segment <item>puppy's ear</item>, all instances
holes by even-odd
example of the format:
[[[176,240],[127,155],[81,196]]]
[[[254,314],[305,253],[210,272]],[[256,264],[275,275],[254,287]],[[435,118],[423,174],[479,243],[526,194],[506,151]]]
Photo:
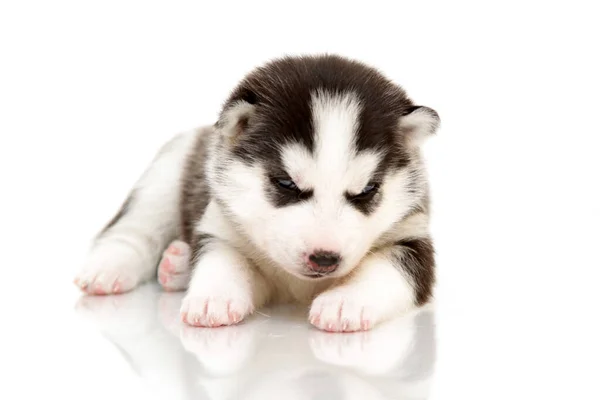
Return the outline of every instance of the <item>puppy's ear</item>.
[[[440,117],[436,111],[426,106],[413,106],[406,111],[400,118],[400,128],[408,146],[413,148],[421,146],[430,136],[436,133],[440,125]]]
[[[233,93],[223,110],[216,125],[217,131],[226,139],[232,143],[236,141],[246,130],[255,112],[256,105],[258,101],[256,94],[252,91],[246,88],[240,88]]]
[[[237,100],[226,107],[222,112],[216,125],[217,130],[224,138],[233,143],[245,132],[250,123],[255,111],[255,106],[244,100]]]

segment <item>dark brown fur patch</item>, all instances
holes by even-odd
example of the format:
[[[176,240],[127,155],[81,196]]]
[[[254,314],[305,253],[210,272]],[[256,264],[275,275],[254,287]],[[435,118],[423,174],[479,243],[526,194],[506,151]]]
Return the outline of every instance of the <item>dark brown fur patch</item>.
[[[420,238],[416,239],[408,239],[396,241],[393,256],[396,267],[406,272],[411,278],[414,285],[416,304],[419,306],[425,304],[431,297],[435,280],[435,257],[433,244],[431,238]]]
[[[181,240],[193,246],[197,241],[195,230],[195,226],[201,218],[210,200],[210,193],[205,174],[206,155],[209,136],[212,132],[202,132],[198,136],[192,150],[188,153],[182,177],[181,194],[180,198]],[[192,247],[192,255],[194,250]]]
[[[211,242],[215,240],[214,236],[209,234],[197,233],[194,236],[193,241],[190,245],[191,249],[191,266],[195,265],[203,254],[204,254]]]

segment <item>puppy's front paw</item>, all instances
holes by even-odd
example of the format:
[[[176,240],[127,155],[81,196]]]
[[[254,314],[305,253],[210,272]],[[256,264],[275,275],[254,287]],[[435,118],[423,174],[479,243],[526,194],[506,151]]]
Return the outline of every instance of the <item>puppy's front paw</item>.
[[[313,302],[310,310],[309,317],[310,323],[319,329],[331,332],[350,332],[370,329],[374,323],[374,319],[373,306],[362,297],[356,290],[351,287],[340,287],[320,294]]]
[[[253,312],[253,306],[249,296],[241,296],[237,297],[220,295],[198,295],[190,292],[184,299],[182,304],[181,311],[182,320],[186,323],[193,326],[212,327],[225,326],[239,323],[247,316]]]

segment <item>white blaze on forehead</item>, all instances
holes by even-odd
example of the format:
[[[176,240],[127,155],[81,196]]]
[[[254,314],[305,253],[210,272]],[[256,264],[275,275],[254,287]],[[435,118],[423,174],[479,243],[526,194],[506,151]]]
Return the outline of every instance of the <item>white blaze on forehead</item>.
[[[290,176],[301,189],[314,189],[321,192],[327,191],[338,196],[344,192],[359,193],[369,181],[380,160],[379,153],[364,151],[357,155],[355,147],[355,141],[360,122],[361,104],[353,93],[335,94],[318,91],[312,97],[312,112],[315,148],[313,155],[300,144],[288,145],[282,152],[283,165]]]
[[[315,157],[318,169],[323,178],[327,177],[338,180],[344,175],[355,152],[354,142],[359,125],[359,119],[361,111],[361,104],[353,93],[333,94],[317,90],[312,97],[312,111],[315,146]]]

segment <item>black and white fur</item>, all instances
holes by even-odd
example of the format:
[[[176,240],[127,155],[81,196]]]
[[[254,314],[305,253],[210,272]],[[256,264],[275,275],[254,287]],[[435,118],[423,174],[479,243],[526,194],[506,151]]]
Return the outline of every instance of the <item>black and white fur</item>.
[[[282,57],[252,71],[230,94],[216,124],[178,135],[163,147],[128,197],[120,211],[97,237],[86,263],[75,282],[90,294],[106,294],[127,291],[157,275],[167,290],[187,290],[181,309],[183,319],[191,325],[215,326],[235,324],[269,302],[301,302],[310,304],[309,322],[328,331],[352,331],[371,328],[374,324],[429,302],[435,280],[434,250],[429,231],[429,202],[427,177],[420,150],[423,142],[438,129],[439,117],[433,109],[415,105],[401,88],[374,69],[356,61],[333,55]]]

